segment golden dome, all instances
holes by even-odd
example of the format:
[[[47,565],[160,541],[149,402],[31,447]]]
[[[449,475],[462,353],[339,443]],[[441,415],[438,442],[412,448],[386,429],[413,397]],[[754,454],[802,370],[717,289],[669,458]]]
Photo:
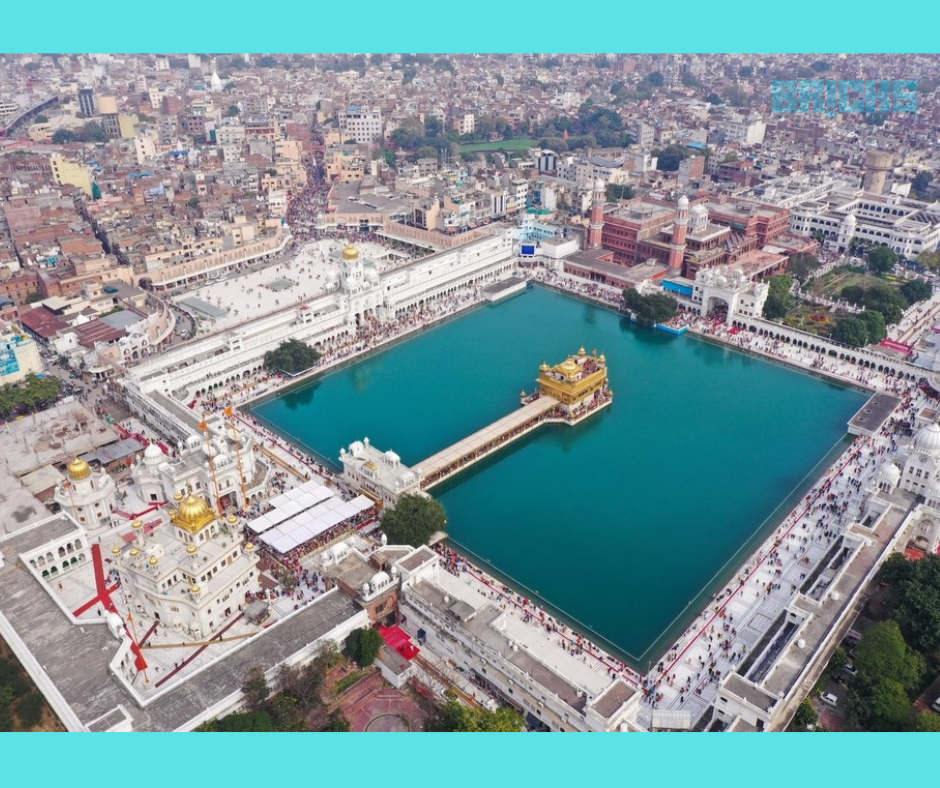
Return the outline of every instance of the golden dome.
[[[578,356],[582,356],[582,357],[586,355],[586,350],[583,346],[581,346],[578,352]]]
[[[111,550],[112,554],[116,555],[120,554],[121,550],[121,549],[118,545],[114,545]]]
[[[135,547],[130,550],[130,556],[135,558],[140,554],[140,550],[139,549]]]
[[[547,363],[543,363],[539,368],[541,372],[546,372],[550,371],[550,367]]]
[[[132,529],[138,530],[142,528],[143,528],[143,522],[138,519],[133,521],[131,525]]]
[[[158,564],[159,560],[156,556],[152,556],[149,560],[149,564],[152,566],[156,566]]]
[[[342,253],[343,259],[351,261],[359,259],[359,252],[357,248],[351,244],[348,244]]]
[[[171,513],[171,521],[179,527],[192,533],[198,532],[215,520],[215,514],[204,498],[190,494],[180,502],[177,509]]]
[[[184,496],[183,497],[183,493],[179,492],[174,495],[174,500],[177,502],[182,501]]]
[[[255,548],[254,544],[250,542],[246,543],[246,544],[244,549],[249,552],[253,551]]]
[[[186,553],[190,555],[191,555],[195,554],[198,550],[197,546],[193,544],[189,544],[186,548]]]
[[[192,585],[190,590],[192,594],[197,594],[199,593],[201,589],[199,585],[197,584],[193,584],[195,585]]]
[[[604,354],[601,354],[598,359],[598,362],[602,364],[606,363],[606,358]]]
[[[230,525],[234,525],[238,523],[238,519],[236,515],[230,515],[227,519],[227,520]]]
[[[69,475],[72,480],[81,480],[87,478],[91,475],[91,469],[87,462],[77,457],[68,465],[68,471]]]

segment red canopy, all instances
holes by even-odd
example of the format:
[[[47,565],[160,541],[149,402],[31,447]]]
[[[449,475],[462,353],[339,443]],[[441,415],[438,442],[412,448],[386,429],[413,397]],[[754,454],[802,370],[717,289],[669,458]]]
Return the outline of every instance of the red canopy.
[[[379,626],[379,631],[382,636],[385,643],[391,647],[403,657],[410,661],[418,654],[420,650],[411,640],[410,636],[398,626],[396,625],[390,627]]]

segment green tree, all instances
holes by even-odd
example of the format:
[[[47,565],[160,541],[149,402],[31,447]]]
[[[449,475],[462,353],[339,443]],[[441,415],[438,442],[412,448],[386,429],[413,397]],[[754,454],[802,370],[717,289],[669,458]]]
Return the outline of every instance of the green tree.
[[[919,279],[915,279],[904,283],[900,289],[902,294],[909,304],[913,305],[915,303],[929,299],[933,293],[933,289],[931,285],[924,281]]]
[[[911,728],[914,732],[923,732],[940,733],[940,714],[927,711],[915,714]]]
[[[911,712],[911,702],[902,684],[890,679],[882,679],[875,684],[868,700],[870,717],[869,726],[871,730],[882,732],[902,731],[906,728]]]
[[[926,664],[921,656],[909,648],[896,621],[887,620],[869,627],[862,635],[855,654],[855,666],[866,679],[872,682],[883,680],[895,682],[905,691],[911,692],[919,688],[926,670]]]
[[[66,129],[59,129],[52,135],[52,143],[58,145],[63,145],[75,141],[76,137],[75,133]]]
[[[790,292],[793,284],[793,277],[788,275],[779,275],[768,278],[769,292],[763,308],[764,317],[771,320],[775,320],[783,318],[792,306],[793,298]]]
[[[897,323],[903,315],[903,310],[907,307],[907,303],[900,291],[894,287],[879,284],[868,287],[865,291],[864,304],[867,309],[871,309],[881,312],[887,325]]]
[[[350,655],[361,667],[370,666],[374,661],[384,641],[381,635],[375,628],[361,628],[352,631],[345,641],[345,646]]]
[[[41,693],[33,691],[20,699],[16,708],[16,715],[23,730],[29,731],[40,723],[44,704],[44,699]]]
[[[226,117],[234,117],[238,116],[240,111],[237,105],[233,104],[228,107],[226,111]]]
[[[722,104],[722,99],[716,92],[711,92],[706,98],[707,103],[714,105]]]
[[[429,718],[427,725],[428,730],[454,732],[521,732],[526,724],[519,713],[507,707],[502,707],[493,712],[477,707],[472,708],[465,705],[449,693],[447,702]]]
[[[912,187],[916,194],[920,196],[925,194],[932,180],[932,174],[926,170],[918,173],[913,180]]]
[[[816,256],[806,253],[800,253],[791,257],[788,267],[788,272],[797,279],[805,283],[820,266],[820,262]]]
[[[868,338],[868,344],[875,344],[884,340],[887,336],[887,332],[884,317],[880,312],[872,310],[866,310],[858,315],[858,318],[864,322],[867,330]]]
[[[821,73],[829,71],[831,67],[830,61],[822,60],[817,60],[811,64],[812,69],[817,72]]]
[[[889,273],[897,263],[898,255],[888,247],[879,245],[874,247],[868,252],[867,259],[869,268],[876,273],[883,274]]]
[[[44,114],[37,114],[34,119],[33,122],[37,124],[44,124],[49,122],[49,117]]]
[[[866,322],[856,317],[850,317],[839,320],[832,334],[832,339],[836,341],[849,346],[858,348],[869,344],[869,338]]]
[[[262,709],[270,694],[270,688],[267,682],[264,670],[261,666],[253,666],[248,672],[245,683],[242,688],[246,704],[251,712],[257,712]]]
[[[658,71],[654,71],[647,76],[647,80],[650,85],[654,87],[661,87],[664,83],[664,77],[662,73]]]
[[[840,298],[849,303],[856,305],[863,303],[865,296],[864,288],[858,285],[847,285],[840,291]]]
[[[259,67],[264,68],[273,68],[277,67],[278,63],[277,59],[270,55],[265,55],[257,59],[256,63]]]
[[[291,375],[295,375],[314,367],[321,357],[320,352],[305,343],[295,339],[284,341],[276,349],[266,352],[263,358],[264,368],[272,372],[281,372]]]
[[[635,192],[631,186],[624,184],[608,184],[606,187],[606,200],[613,202],[631,199],[635,196]]]
[[[194,732],[274,732],[276,729],[270,715],[265,711],[258,712],[234,713],[219,719],[210,720],[196,728]]]
[[[335,709],[329,716],[326,726],[321,729],[324,732],[350,732],[350,724],[340,709]]]
[[[663,149],[653,151],[653,155],[658,159],[657,167],[660,171],[671,172],[678,171],[681,162],[692,154],[684,145],[672,144]]]
[[[787,729],[788,732],[804,732],[816,725],[818,721],[818,714],[809,699],[804,699],[800,704],[790,724]]]
[[[385,510],[381,521],[383,530],[391,544],[418,546],[425,544],[436,532],[445,530],[447,521],[444,508],[440,502],[430,497],[413,493],[402,495],[394,508]]]
[[[895,605],[894,615],[907,642],[921,653],[934,655],[940,648],[940,555],[929,554],[917,561],[909,561],[903,558],[886,562],[883,577],[891,583]]]
[[[0,732],[12,732],[15,730],[14,719],[12,712],[12,703],[15,696],[12,688],[4,685],[0,685]]]
[[[744,66],[739,69],[738,74],[741,78],[748,79],[753,77],[754,71],[753,66]]]
[[[628,288],[623,291],[623,304],[635,316],[638,326],[651,327],[658,323],[666,323],[674,317],[678,309],[678,302],[673,298],[663,293],[653,293],[646,295],[642,295],[633,288]]]
[[[932,271],[940,267],[940,251],[934,250],[926,250],[917,255],[916,262]]]

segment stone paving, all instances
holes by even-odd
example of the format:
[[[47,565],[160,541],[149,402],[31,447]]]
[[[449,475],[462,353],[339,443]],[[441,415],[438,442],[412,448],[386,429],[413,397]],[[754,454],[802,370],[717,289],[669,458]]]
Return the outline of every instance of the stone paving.
[[[214,320],[198,313],[205,334],[224,330],[320,296],[328,291],[328,276],[338,277],[340,273],[340,261],[331,256],[342,251],[346,244],[342,239],[324,239],[307,243],[297,251],[292,260],[285,260],[259,269],[233,274],[187,291],[173,299],[177,304],[188,298],[196,298],[228,311],[225,316]],[[379,243],[355,240],[355,244],[362,257],[375,260],[381,273],[410,262],[412,258],[404,257]],[[279,290],[271,289],[271,285],[279,280],[290,280],[293,284],[290,288]]]

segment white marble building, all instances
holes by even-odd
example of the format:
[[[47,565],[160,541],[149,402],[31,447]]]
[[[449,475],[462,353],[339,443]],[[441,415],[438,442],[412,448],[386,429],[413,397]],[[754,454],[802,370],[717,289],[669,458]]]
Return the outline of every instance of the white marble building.
[[[66,480],[55,490],[54,497],[56,503],[78,523],[91,532],[111,527],[116,498],[116,487],[114,482],[105,470],[94,472],[85,460],[76,458],[68,466]]]
[[[110,552],[119,574],[129,610],[136,615],[171,628],[174,632],[197,640],[211,636],[229,621],[246,604],[246,594],[259,592],[258,555],[252,543],[244,543],[236,525],[219,521],[217,514],[202,497],[191,494],[185,497],[178,493],[175,497],[176,507],[170,510],[170,521],[147,533],[140,520],[132,523],[132,538],[111,546]]]

